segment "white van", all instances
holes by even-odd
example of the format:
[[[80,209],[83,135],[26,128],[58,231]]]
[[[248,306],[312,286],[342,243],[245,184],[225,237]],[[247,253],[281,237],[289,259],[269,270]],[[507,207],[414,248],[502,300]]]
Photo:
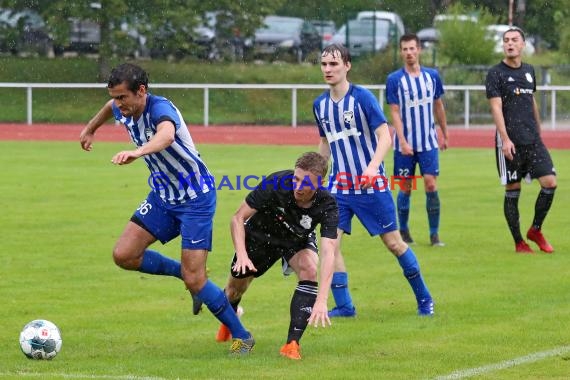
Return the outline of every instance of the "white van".
[[[375,19],[379,19],[388,20],[394,26],[397,33],[396,40],[398,40],[405,32],[405,27],[403,22],[401,18],[398,14],[392,12],[380,11],[362,11],[357,14],[357,20]]]

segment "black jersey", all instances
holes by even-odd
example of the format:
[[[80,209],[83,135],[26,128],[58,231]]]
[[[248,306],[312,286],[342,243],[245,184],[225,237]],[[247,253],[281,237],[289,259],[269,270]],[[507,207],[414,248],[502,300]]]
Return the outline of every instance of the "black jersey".
[[[334,198],[326,189],[318,189],[315,194],[312,205],[308,208],[302,208],[297,205],[294,197],[292,180],[294,175],[292,169],[269,174],[246,198],[247,204],[257,211],[245,224],[246,236],[247,241],[253,241],[255,245],[266,244],[287,249],[304,249],[310,236],[319,223],[321,237],[335,239],[337,235],[338,217],[338,208]]]
[[[486,94],[487,98],[500,97],[502,100],[502,108],[507,134],[511,140],[516,145],[527,145],[537,143],[540,139],[535,117],[533,103],[533,94],[536,90],[536,79],[533,66],[523,62],[519,68],[513,68],[501,62],[490,69],[487,75],[486,82]]]

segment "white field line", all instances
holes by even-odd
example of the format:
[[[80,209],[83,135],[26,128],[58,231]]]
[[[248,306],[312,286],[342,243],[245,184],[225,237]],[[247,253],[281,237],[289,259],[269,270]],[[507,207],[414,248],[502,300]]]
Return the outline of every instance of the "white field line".
[[[436,377],[436,380],[442,380],[461,379],[501,370],[508,368],[531,363],[555,356],[570,353],[570,346],[561,346],[551,350],[533,353],[528,355],[513,359],[512,359],[497,363],[474,368],[455,371],[448,375]]]
[[[533,353],[525,356],[493,364],[469,369],[455,371],[448,375],[436,377],[436,380],[446,380],[466,378],[521,365],[536,362],[544,359],[563,354],[570,353],[570,346],[562,346],[551,350]],[[151,377],[128,375],[119,376],[107,375],[68,374],[26,373],[21,372],[13,373],[0,372],[0,377],[12,376],[25,377],[36,377],[55,376],[65,378],[98,379],[121,380],[165,380],[164,378],[158,377]]]

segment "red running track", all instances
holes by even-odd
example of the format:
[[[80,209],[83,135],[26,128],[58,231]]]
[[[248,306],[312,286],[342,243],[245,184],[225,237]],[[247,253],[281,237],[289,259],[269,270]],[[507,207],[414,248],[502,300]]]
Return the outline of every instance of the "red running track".
[[[317,128],[313,126],[302,126],[295,128],[288,126],[212,126],[208,127],[193,125],[188,126],[195,144],[246,144],[269,145],[300,145],[317,146],[319,139]],[[77,141],[83,125],[73,124],[35,124],[31,126],[24,124],[6,124],[0,124],[0,140],[33,141]],[[494,129],[476,129],[450,128],[450,147],[467,147],[494,148]],[[541,133],[547,147],[551,149],[570,149],[570,130],[562,130],[558,131],[546,130]],[[97,130],[96,141],[119,142],[130,142],[127,134],[121,125],[108,124]]]

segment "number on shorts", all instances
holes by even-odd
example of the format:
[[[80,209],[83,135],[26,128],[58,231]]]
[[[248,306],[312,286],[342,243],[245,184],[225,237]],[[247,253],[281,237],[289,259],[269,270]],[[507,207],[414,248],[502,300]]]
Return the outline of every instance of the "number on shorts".
[[[407,168],[403,169],[399,169],[398,171],[398,175],[404,177],[408,177],[410,174],[410,170]]]
[[[140,214],[145,215],[152,209],[152,204],[148,203],[146,199],[145,199],[137,209],[140,213]]]

